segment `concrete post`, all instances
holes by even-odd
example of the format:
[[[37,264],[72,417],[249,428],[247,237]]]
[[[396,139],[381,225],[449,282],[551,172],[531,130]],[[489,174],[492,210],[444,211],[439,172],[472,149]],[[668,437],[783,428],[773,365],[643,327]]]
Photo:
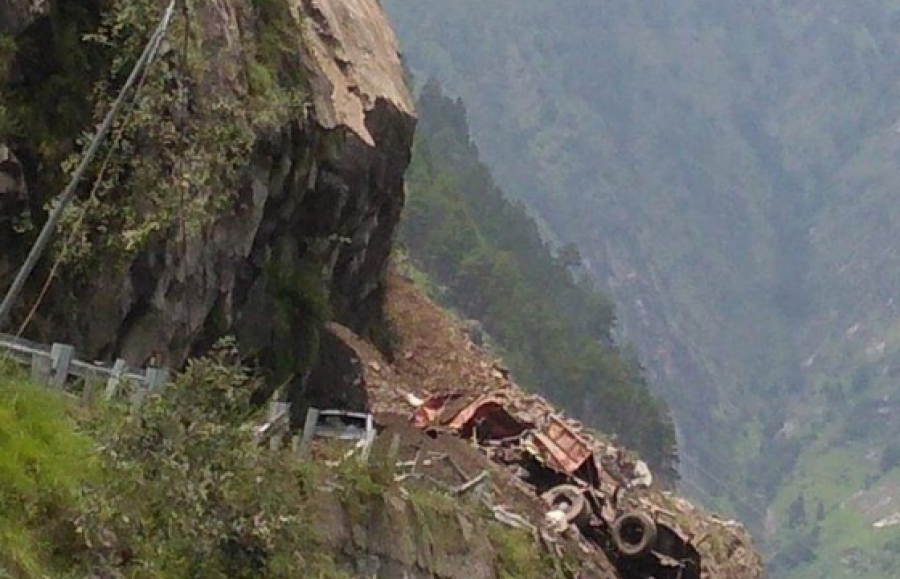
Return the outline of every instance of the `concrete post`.
[[[52,371],[52,379],[51,384],[54,388],[63,389],[70,371],[72,362],[75,356],[75,350],[73,346],[65,344],[55,343],[51,349]]]
[[[105,399],[110,400],[117,395],[121,382],[122,376],[127,372],[127,365],[124,359],[117,359],[112,369],[112,373],[107,383],[105,393]]]

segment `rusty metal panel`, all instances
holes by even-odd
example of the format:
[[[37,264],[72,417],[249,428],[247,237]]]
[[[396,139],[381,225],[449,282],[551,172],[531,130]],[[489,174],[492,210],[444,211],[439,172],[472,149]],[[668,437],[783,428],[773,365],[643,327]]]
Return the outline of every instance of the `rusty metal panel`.
[[[551,416],[548,423],[540,433],[535,433],[534,437],[538,447],[542,450],[548,465],[549,466],[567,474],[573,474],[593,455],[588,443],[574,432],[563,422],[555,416]]]
[[[464,436],[469,436],[477,426],[481,425],[485,428],[484,432],[488,438],[502,438],[519,436],[534,425],[522,421],[509,412],[505,401],[495,396],[484,395],[472,398],[453,393],[433,397],[425,401],[414,413],[412,422],[415,427],[423,429],[437,425]]]
[[[478,412],[484,405],[496,402],[491,398],[487,396],[482,396],[462,408],[454,415],[447,417],[446,425],[455,430],[462,430],[467,423],[475,417]]]
[[[415,410],[412,419],[412,424],[417,428],[424,429],[434,424],[445,411],[448,404],[462,395],[456,393],[444,394],[431,397]]]
[[[463,408],[445,423],[450,428],[465,436],[471,436],[478,428],[478,436],[489,440],[502,439],[519,436],[533,425],[521,421],[510,413],[505,406],[504,401],[492,396],[484,395]]]

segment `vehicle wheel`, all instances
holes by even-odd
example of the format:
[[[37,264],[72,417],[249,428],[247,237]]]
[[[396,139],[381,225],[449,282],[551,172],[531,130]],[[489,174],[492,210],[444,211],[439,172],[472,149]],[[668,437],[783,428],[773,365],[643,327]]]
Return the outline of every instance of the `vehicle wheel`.
[[[611,531],[613,541],[618,552],[625,556],[635,557],[643,554],[652,548],[655,543],[657,535],[657,528],[655,523],[649,515],[642,511],[633,511],[622,515],[613,523]]]
[[[581,527],[587,524],[590,519],[590,507],[583,494],[582,490],[573,485],[560,485],[549,490],[543,496],[544,501],[552,508],[563,512],[567,523]]]

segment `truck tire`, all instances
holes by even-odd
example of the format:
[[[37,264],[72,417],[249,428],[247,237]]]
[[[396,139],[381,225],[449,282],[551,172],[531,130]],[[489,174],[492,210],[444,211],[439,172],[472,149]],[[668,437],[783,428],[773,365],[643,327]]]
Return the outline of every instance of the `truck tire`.
[[[627,557],[637,557],[649,551],[655,543],[657,535],[657,528],[655,523],[649,515],[642,511],[632,511],[622,515],[615,520],[611,528],[612,539],[618,552]]]
[[[586,525],[589,521],[591,516],[590,507],[581,489],[573,485],[560,485],[551,489],[544,494],[542,498],[552,509],[556,509],[565,513],[565,519],[568,524],[580,527]]]

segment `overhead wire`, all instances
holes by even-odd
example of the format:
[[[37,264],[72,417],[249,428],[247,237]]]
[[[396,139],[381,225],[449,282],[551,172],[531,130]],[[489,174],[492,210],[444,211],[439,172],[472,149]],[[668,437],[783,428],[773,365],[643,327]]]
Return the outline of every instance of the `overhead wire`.
[[[139,80],[151,59],[155,58],[163,38],[172,20],[177,0],[171,0],[162,18],[100,126],[93,137],[87,150],[69,183],[61,194],[58,202],[49,215],[37,238],[0,305],[0,330],[5,325],[15,302],[44,252],[66,209],[72,202],[77,192],[78,186],[112,128],[122,109],[131,90]]]
[[[134,91],[129,102],[126,117],[119,125],[96,178],[88,198],[59,252],[36,299],[17,331],[17,337],[21,337],[27,329],[47,295],[60,267],[68,255],[69,250],[86,219],[91,202],[96,198],[112,159],[136,110],[140,96],[153,64],[157,57],[164,38],[172,19],[177,0],[172,0],[161,21],[148,41],[144,51],[133,69],[129,79],[123,87],[113,107],[107,115],[107,122],[113,113],[120,111],[124,105],[124,98],[133,85]],[[95,137],[92,145],[96,144],[106,136],[102,128]],[[89,151],[82,160],[82,167],[86,168],[87,163],[93,155]],[[80,178],[76,175],[70,185],[79,183]],[[62,203],[67,204],[64,196]]]

